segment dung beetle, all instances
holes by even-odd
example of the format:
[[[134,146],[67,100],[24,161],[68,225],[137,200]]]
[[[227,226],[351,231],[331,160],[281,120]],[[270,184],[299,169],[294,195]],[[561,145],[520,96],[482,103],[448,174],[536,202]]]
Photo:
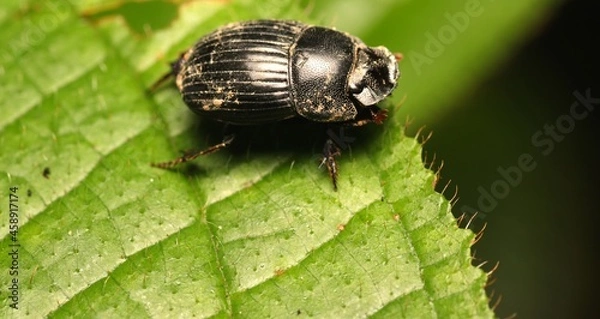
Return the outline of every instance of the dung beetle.
[[[377,107],[377,103],[389,96],[396,86],[399,75],[398,61],[400,57],[382,46],[368,47],[359,39],[346,33],[327,28],[286,20],[256,20],[229,24],[203,37],[191,48],[171,64],[171,70],[157,81],[150,89],[154,90],[162,83],[173,76],[185,103],[194,112],[214,120],[235,125],[257,125],[298,117],[328,125],[359,126],[369,123],[381,124],[387,118],[387,111]],[[233,142],[234,135],[227,135],[222,142],[201,151],[187,154],[172,161],[151,164],[156,167],[169,168],[226,147]],[[335,190],[337,190],[337,168],[335,157],[341,155],[341,148],[330,138],[325,143],[322,162],[327,167]]]

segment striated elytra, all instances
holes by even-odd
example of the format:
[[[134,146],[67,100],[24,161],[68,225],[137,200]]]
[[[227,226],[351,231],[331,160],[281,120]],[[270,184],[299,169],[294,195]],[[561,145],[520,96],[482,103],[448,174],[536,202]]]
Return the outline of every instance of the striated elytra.
[[[398,56],[383,47],[368,47],[359,39],[346,33],[323,27],[309,25],[294,21],[274,20],[259,20],[228,24],[203,37],[177,60],[171,63],[171,71],[156,82],[153,89],[165,80],[173,76],[185,103],[194,112],[214,120],[235,125],[256,125],[300,117],[310,121],[343,126],[360,126],[371,122],[381,124],[386,117],[386,111],[377,107],[377,103],[389,96],[396,86],[399,75]],[[326,164],[335,189],[337,189],[337,166],[334,158],[340,154],[340,146],[330,139],[325,144],[322,164]],[[169,162],[152,164],[157,167],[168,168],[225,147],[233,141],[233,135],[229,135],[221,143],[199,152],[188,154]]]

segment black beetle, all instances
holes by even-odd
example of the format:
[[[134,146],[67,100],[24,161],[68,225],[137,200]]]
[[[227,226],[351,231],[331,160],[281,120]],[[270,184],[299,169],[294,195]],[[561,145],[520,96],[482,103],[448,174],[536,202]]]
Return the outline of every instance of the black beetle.
[[[381,124],[387,116],[386,112],[375,105],[391,94],[395,87],[399,73],[398,63],[399,57],[384,47],[368,47],[359,39],[346,33],[323,27],[309,25],[294,21],[274,20],[258,20],[228,24],[201,38],[196,45],[181,55],[179,59],[171,63],[171,71],[163,76],[152,86],[153,90],[173,75],[184,101],[192,111],[217,121],[237,125],[254,125],[279,121],[295,117],[301,117],[313,122],[334,123],[344,126],[359,126],[372,122]],[[337,169],[335,157],[341,154],[340,147],[329,138],[325,144],[322,163],[327,166],[334,188],[337,189]],[[235,136],[229,135],[220,143],[202,151],[188,154],[168,162],[151,164],[156,167],[169,168],[228,146]]]

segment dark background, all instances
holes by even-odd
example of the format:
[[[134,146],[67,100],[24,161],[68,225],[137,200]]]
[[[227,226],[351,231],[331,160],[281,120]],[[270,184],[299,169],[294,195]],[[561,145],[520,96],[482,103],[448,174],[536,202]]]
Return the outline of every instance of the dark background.
[[[571,105],[576,101],[573,92],[591,90],[591,96],[600,99],[600,87],[598,79],[599,59],[598,14],[591,1],[566,1],[541,29],[485,80],[480,83],[456,105],[449,106],[453,111],[427,126],[434,134],[425,146],[425,151],[444,161],[441,185],[451,182],[446,196],[450,198],[458,187],[460,197],[453,210],[457,216],[477,210],[482,188],[490,192],[493,184],[502,178],[497,169],[518,165],[521,154],[530,154],[537,166],[529,172],[522,172],[522,180],[497,199],[496,206],[473,219],[472,228],[477,230],[486,225],[483,237],[474,247],[475,263],[489,261],[483,268],[489,270],[499,261],[499,266],[488,289],[494,303],[501,296],[495,313],[502,318],[516,314],[519,318],[566,318],[595,313],[598,262],[596,221],[600,209],[597,183],[600,177],[598,131],[600,109],[596,109],[581,120],[575,120],[571,131],[564,133],[561,142],[554,142],[552,152],[532,143],[532,136],[547,124],[555,125],[558,118],[569,113]]]

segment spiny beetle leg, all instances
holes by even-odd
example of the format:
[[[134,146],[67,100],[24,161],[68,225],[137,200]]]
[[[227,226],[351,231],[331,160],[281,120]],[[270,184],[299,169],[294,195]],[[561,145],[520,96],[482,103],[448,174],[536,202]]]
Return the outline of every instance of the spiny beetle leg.
[[[195,159],[200,156],[207,155],[215,152],[228,146],[233,142],[235,135],[231,134],[224,137],[223,141],[220,143],[212,146],[206,149],[199,151],[189,152],[180,157],[170,161],[158,163],[151,163],[151,166],[166,169],[171,168],[179,164],[194,160]]]
[[[337,177],[338,173],[337,164],[334,157],[341,155],[341,149],[336,145],[332,139],[327,139],[324,146],[323,151],[323,158],[320,165],[326,165],[331,179],[332,181],[334,190],[337,191]]]
[[[387,119],[388,115],[388,111],[385,109],[380,109],[374,106],[369,109],[369,113],[363,116],[363,118],[353,121],[345,122],[344,125],[354,127],[362,126],[367,124],[374,123],[380,126]]]
[[[155,82],[152,85],[148,90],[148,92],[155,92],[161,85],[174,76],[173,72],[169,72],[167,73],[166,73],[162,76]]]
[[[183,60],[187,52],[183,52],[178,59],[170,63],[171,70],[163,75],[151,85],[151,87],[147,90],[150,92],[154,92],[164,83],[168,80],[172,78],[177,76],[177,75],[180,71],[181,64],[182,58]]]
[[[379,109],[381,110],[377,110],[373,115],[373,122],[378,125],[381,125],[387,119],[388,115],[388,111],[384,109]]]

